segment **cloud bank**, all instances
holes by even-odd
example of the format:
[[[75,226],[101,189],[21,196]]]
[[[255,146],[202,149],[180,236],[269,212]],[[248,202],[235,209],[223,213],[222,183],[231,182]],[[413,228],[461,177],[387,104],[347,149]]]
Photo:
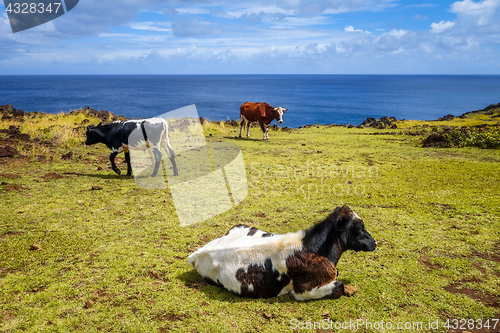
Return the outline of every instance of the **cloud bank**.
[[[213,74],[236,73],[341,73],[394,74],[398,73],[425,74],[500,74],[500,22],[500,0],[456,1],[444,9],[430,4],[403,6],[393,0],[320,0],[316,1],[294,0],[278,0],[251,2],[217,1],[169,1],[147,0],[141,2],[118,0],[113,2],[89,0],[81,2],[69,13],[44,25],[12,35],[5,11],[0,17],[0,71],[4,74],[156,74],[209,73]],[[397,19],[404,13],[418,26],[405,26]],[[357,22],[352,14],[362,15],[368,19]]]

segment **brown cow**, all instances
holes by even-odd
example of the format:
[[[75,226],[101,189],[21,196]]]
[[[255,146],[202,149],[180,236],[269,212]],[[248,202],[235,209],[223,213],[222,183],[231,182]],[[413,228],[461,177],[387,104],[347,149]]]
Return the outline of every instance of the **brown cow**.
[[[240,106],[240,132],[239,137],[241,137],[242,129],[247,121],[247,138],[249,138],[250,123],[258,121],[260,125],[263,132],[263,140],[269,140],[268,129],[269,131],[269,125],[273,120],[277,120],[280,123],[284,122],[282,118],[283,114],[287,109],[280,107],[275,108],[266,103],[254,103],[246,102]]]

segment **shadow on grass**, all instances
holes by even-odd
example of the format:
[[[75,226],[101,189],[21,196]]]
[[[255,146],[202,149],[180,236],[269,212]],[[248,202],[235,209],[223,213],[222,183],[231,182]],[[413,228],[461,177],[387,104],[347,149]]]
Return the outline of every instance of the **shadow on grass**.
[[[224,136],[225,139],[230,139],[240,141],[251,141],[255,142],[266,141],[270,141],[268,140],[258,139],[254,138],[250,138],[234,136]]]
[[[105,175],[101,174],[91,174],[75,172],[64,172],[63,175],[69,175],[86,177],[90,177],[104,179],[131,179],[135,178],[133,176],[119,175],[110,173]]]
[[[281,303],[295,303],[303,301],[298,301],[290,294],[269,298],[266,299],[262,298],[257,299],[239,296],[221,287],[210,285],[206,282],[203,279],[195,269],[177,275],[177,278],[183,282],[187,288],[194,289],[203,293],[212,300],[225,301],[233,303],[240,302],[247,302],[253,300],[270,304]],[[345,286],[351,282],[347,279],[342,280]]]

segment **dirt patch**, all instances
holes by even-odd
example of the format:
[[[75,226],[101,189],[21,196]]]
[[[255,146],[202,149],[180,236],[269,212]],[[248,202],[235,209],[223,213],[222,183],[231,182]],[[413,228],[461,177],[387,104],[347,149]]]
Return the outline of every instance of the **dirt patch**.
[[[484,253],[480,253],[475,251],[472,253],[472,255],[480,258],[483,259],[500,263],[500,249],[498,245],[495,247],[495,251],[491,254]]]
[[[0,234],[0,238],[1,238],[5,237],[10,236],[20,235],[24,233],[22,232],[9,231],[5,233],[1,235]]]
[[[4,145],[6,146],[0,146],[0,158],[7,157],[11,158],[17,155],[19,155],[18,154],[17,150],[13,147],[9,145]]]
[[[68,176],[64,176],[60,174],[56,173],[48,173],[41,177],[45,179],[45,181],[50,181],[50,179],[60,179],[65,178]]]
[[[28,190],[29,188],[22,184],[9,185],[9,184],[2,182],[3,188],[6,191],[19,191]]]
[[[454,209],[452,205],[448,204],[431,203],[427,203],[432,206],[440,207],[443,211],[450,210]]]
[[[455,294],[463,294],[480,302],[487,306],[496,308],[500,308],[500,304],[497,297],[489,295],[486,295],[479,291],[474,289],[463,286],[462,283],[455,283],[444,288],[448,292]]]
[[[15,174],[5,173],[0,175],[2,176],[2,177],[11,179],[16,178],[20,178],[20,176]]]

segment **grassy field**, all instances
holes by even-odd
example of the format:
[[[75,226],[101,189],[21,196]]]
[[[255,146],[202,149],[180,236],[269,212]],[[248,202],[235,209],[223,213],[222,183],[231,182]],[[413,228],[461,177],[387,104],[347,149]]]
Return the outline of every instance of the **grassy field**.
[[[83,146],[84,132],[63,132],[88,118],[92,124],[100,121],[81,115],[67,117],[56,146],[25,145],[20,142],[17,148],[24,158],[3,158],[0,169],[0,332],[67,332],[71,331],[152,332],[296,332],[318,321],[325,332],[391,332],[401,323],[410,332],[440,332],[457,331],[445,327],[446,320],[463,319],[483,320],[500,317],[500,150],[469,148],[421,148],[422,137],[404,134],[430,123],[398,123],[398,129],[351,128],[328,126],[315,126],[290,131],[270,131],[270,141],[262,141],[260,129],[251,129],[252,139],[238,139],[236,127],[204,125],[208,142],[233,142],[241,148],[247,172],[248,194],[243,203],[216,217],[188,227],[180,227],[170,191],[138,188],[134,179],[112,173],[108,159],[109,151],[103,146]],[[238,297],[225,290],[206,284],[187,262],[187,256],[209,241],[226,233],[231,226],[242,223],[275,233],[283,233],[307,228],[325,217],[336,207],[347,204],[364,220],[367,229],[380,245],[375,252],[344,253],[338,265],[340,280],[357,288],[355,295],[334,300],[299,302],[288,296],[257,300]],[[32,138],[42,133],[51,141],[58,133],[54,118],[30,133]],[[30,122],[1,121],[0,129],[16,124],[24,134],[42,120]],[[126,167],[121,157],[117,166],[124,172]],[[476,124],[476,116],[464,124]]]

